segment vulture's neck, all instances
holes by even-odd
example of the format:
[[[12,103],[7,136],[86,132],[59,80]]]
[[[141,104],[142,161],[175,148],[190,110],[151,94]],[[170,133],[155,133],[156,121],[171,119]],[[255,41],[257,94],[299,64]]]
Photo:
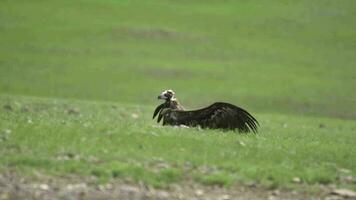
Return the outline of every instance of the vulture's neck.
[[[180,104],[176,98],[173,98],[167,101],[169,103],[169,107],[172,109],[183,110],[185,110],[183,106]]]

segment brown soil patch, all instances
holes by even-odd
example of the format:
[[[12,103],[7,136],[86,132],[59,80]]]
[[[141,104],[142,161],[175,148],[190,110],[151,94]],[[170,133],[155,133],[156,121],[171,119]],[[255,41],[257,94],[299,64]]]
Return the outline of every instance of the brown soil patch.
[[[175,184],[166,189],[155,189],[142,183],[134,184],[129,181],[117,181],[104,184],[96,184],[94,179],[87,178],[69,177],[53,178],[42,176],[35,178],[26,178],[13,174],[2,174],[0,177],[0,200],[11,199],[69,199],[67,200],[76,199],[114,199],[151,200],[155,199],[168,200],[204,200],[243,200],[247,199],[262,200],[296,200],[343,199],[351,199],[354,197],[345,197],[329,192],[325,191],[318,195],[314,195],[293,191],[269,190],[253,186],[236,186],[228,188],[224,188],[215,186],[204,186],[194,183],[187,182],[180,184]]]

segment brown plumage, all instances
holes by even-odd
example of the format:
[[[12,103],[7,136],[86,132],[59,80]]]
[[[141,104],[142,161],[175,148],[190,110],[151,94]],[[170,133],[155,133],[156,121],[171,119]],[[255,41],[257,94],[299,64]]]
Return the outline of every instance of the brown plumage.
[[[183,125],[191,127],[195,127],[198,126],[202,128],[221,129],[227,129],[234,130],[236,129],[241,132],[251,132],[257,133],[257,129],[259,125],[258,121],[249,113],[245,110],[241,108],[231,104],[222,102],[217,102],[207,107],[201,109],[189,111],[185,111],[184,109],[175,98],[173,90],[167,90],[157,97],[166,101],[157,107],[154,112],[153,117],[154,119],[158,114],[157,124],[163,119],[163,125]]]

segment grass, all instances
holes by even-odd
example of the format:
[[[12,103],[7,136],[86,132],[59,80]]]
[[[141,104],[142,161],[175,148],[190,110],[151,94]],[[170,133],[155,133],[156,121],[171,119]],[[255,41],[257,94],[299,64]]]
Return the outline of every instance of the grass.
[[[355,152],[356,108],[356,61],[355,2],[347,0],[285,1],[166,1],[110,0],[14,1],[2,0],[0,4],[0,146],[0,170],[5,171],[13,170],[29,173],[38,171],[56,176],[74,174],[85,176],[96,176],[103,181],[113,178],[130,178],[137,181],[141,180],[158,187],[163,187],[170,183],[192,179],[207,184],[229,185],[239,182],[256,182],[272,187],[293,187],[292,179],[297,176],[306,184],[335,184],[355,188],[352,184],[342,181],[343,176],[355,176],[356,170]],[[189,108],[205,106],[215,101],[227,101],[243,107],[255,114],[261,123],[260,134],[250,135],[209,130],[183,129],[156,126],[151,119],[152,110],[157,103],[155,96],[168,87],[174,89],[182,103]]]
[[[140,180],[158,187],[163,187],[170,183],[193,179],[204,184],[230,185],[237,182],[255,182],[271,187],[293,187],[293,178],[298,177],[304,182],[310,184],[345,184],[339,179],[344,175],[355,175],[356,170],[355,159],[356,148],[354,144],[356,125],[353,121],[311,117],[302,117],[274,114],[257,114],[262,126],[259,134],[242,134],[209,130],[187,129],[157,126],[151,119],[153,106],[128,105],[109,102],[93,102],[12,96],[5,95],[0,97],[0,104],[11,106],[11,111],[0,112],[1,120],[0,128],[3,138],[0,148],[1,155],[0,164],[4,170],[10,169],[31,172],[49,173],[53,175],[74,174],[85,176],[94,175],[104,182],[113,178],[130,178],[136,181]],[[343,174],[343,169],[350,170],[349,174]],[[138,114],[138,118],[132,114]]]
[[[212,1],[114,1],[82,0],[73,2],[69,0],[48,2],[47,1],[0,1],[0,91],[9,94],[115,101],[140,104],[154,104],[153,95],[167,88],[174,88],[182,101],[193,107],[199,107],[217,100],[232,101],[258,111],[335,117],[351,119],[356,118],[355,71],[355,13],[356,3],[348,0],[336,1],[248,1],[230,1],[224,2]],[[191,98],[199,94],[199,100]]]

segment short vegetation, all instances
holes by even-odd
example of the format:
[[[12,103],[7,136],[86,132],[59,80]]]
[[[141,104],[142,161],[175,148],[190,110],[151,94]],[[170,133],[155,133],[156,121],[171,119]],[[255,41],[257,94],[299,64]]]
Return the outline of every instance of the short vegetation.
[[[99,182],[127,179],[137,182],[142,181],[156,187],[165,187],[170,184],[188,181],[225,186],[236,184],[257,184],[272,188],[284,188],[333,184],[356,189],[352,177],[356,176],[356,49],[355,14],[356,4],[352,1],[197,1],[132,1],[98,0],[78,1],[63,0],[59,1],[0,1],[0,169],[2,173],[13,172],[29,176],[40,173],[52,176],[71,176],[96,177]],[[259,120],[261,126],[258,134],[241,134],[233,131],[203,130],[191,128],[163,127],[151,119],[154,109],[159,103],[156,98],[161,91],[170,88],[174,89],[183,105],[190,109],[206,106],[215,101],[226,101],[245,108]]]

